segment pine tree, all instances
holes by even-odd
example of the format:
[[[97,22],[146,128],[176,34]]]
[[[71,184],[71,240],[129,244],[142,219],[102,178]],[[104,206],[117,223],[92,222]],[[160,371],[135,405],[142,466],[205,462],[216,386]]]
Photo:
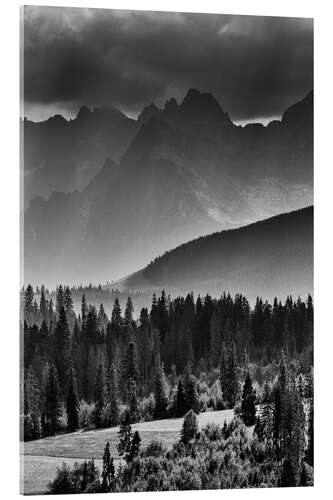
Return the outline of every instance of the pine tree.
[[[56,312],[59,316],[63,307],[64,309],[64,292],[62,286],[63,285],[59,285],[56,292]]]
[[[246,426],[251,426],[255,424],[256,418],[256,408],[255,403],[256,399],[256,395],[252,385],[252,381],[250,377],[249,372],[246,377],[244,386],[243,390],[241,406],[241,415],[244,422]]]
[[[189,443],[190,440],[194,439],[198,431],[198,424],[197,417],[193,410],[190,410],[185,416],[182,427],[181,432],[181,440],[185,445]]]
[[[139,379],[138,359],[136,349],[134,342],[130,342],[127,349],[123,362],[123,379],[127,385],[129,380],[134,380],[137,384]]]
[[[176,397],[176,412],[178,417],[182,417],[187,411],[187,400],[185,391],[183,383],[181,378],[179,378],[178,383]]]
[[[264,387],[261,408],[260,417],[262,422],[263,430],[263,436],[266,440],[271,441],[272,437],[273,429],[273,421],[272,394],[268,383],[266,380]]]
[[[136,423],[139,419],[139,407],[137,393],[137,385],[135,381],[136,380],[130,379],[128,383],[127,394],[127,398],[128,404],[131,423]]]
[[[65,289],[63,301],[64,308],[67,315],[71,315],[73,312],[73,304],[72,295],[69,287],[67,286]]]
[[[132,436],[131,423],[130,414],[128,410],[126,410],[123,415],[121,422],[120,427],[118,434],[119,441],[117,447],[118,452],[119,456],[124,458],[128,463],[131,458],[131,448]]]
[[[29,284],[26,289],[24,295],[24,319],[28,325],[29,327],[32,323],[32,321],[34,294],[33,289],[31,285]]]
[[[236,349],[234,342],[231,342],[227,348],[224,342],[222,345],[222,349],[220,367],[220,379],[223,398],[226,402],[229,408],[234,407],[238,399],[240,389],[237,370]]]
[[[103,493],[114,491],[115,470],[113,462],[113,458],[111,457],[110,450],[110,446],[109,442],[107,442],[104,449],[103,460],[102,482],[101,489]]]
[[[164,371],[159,356],[156,363],[154,389],[155,404],[154,415],[154,419],[163,419],[167,417],[167,411],[168,401]]]
[[[79,428],[79,400],[78,398],[77,387],[75,369],[72,367],[70,371],[70,375],[69,388],[66,402],[67,420],[67,432],[73,432]]]
[[[59,430],[60,426],[60,421],[62,413],[61,409],[60,398],[60,394],[57,374],[55,366],[52,363],[49,370],[46,392],[45,412],[42,419],[42,425],[44,428],[43,430],[46,435],[53,435]]]
[[[59,314],[59,319],[56,326],[55,333],[56,360],[56,364],[59,378],[61,385],[62,390],[65,392],[65,387],[69,369],[70,343],[70,333],[65,311],[64,307],[62,307]]]
[[[111,363],[107,376],[107,393],[106,416],[107,420],[106,424],[109,426],[114,426],[118,425],[119,421],[119,412],[120,414],[118,399],[118,392],[115,367]]]
[[[311,399],[310,406],[309,414],[308,431],[308,446],[307,448],[306,459],[309,465],[313,467],[314,463],[314,410],[313,399]]]
[[[221,357],[221,346],[222,342],[221,331],[221,326],[218,315],[216,311],[214,311],[211,318],[210,323],[210,341],[211,361],[214,368],[218,363]]]
[[[42,321],[46,321],[47,317],[47,307],[45,295],[45,289],[44,285],[42,285],[41,290],[41,294],[39,308]]]
[[[130,340],[132,336],[133,330],[133,316],[134,308],[132,302],[131,297],[128,297],[125,310],[124,322],[125,330],[128,339]]]
[[[138,456],[140,450],[141,440],[140,436],[138,432],[139,431],[135,431],[132,438],[131,442],[130,457],[130,461],[131,461],[136,457]]]
[[[200,412],[200,402],[197,385],[197,381],[195,377],[192,374],[188,379],[188,380],[186,384],[186,390],[187,408],[192,410],[197,414],[201,413]]]
[[[99,366],[97,373],[94,394],[95,398],[94,419],[95,424],[96,428],[103,427],[104,423],[104,415],[105,393],[105,380],[104,367],[102,363]]]
[[[86,302],[85,294],[83,292],[81,300],[81,315],[82,325],[86,324],[85,323],[88,310]]]

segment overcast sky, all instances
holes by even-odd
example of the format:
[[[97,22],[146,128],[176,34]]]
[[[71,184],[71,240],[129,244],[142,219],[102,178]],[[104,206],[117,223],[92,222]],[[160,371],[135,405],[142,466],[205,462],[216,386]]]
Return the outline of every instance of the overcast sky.
[[[136,116],[144,106],[152,102],[161,105],[171,96],[180,101],[188,89],[193,87],[213,94],[235,122],[259,120],[264,122],[273,117],[279,117],[288,106],[300,99],[313,87],[313,21],[308,19],[196,14],[166,13],[29,6],[24,10],[24,74],[25,116],[37,121],[59,112],[67,117],[74,116],[81,105],[95,106],[113,104],[131,116]]]

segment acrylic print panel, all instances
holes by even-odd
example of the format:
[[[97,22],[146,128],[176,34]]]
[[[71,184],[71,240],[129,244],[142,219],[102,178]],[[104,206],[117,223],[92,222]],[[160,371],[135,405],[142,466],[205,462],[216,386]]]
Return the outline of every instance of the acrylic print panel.
[[[312,19],[43,7],[32,6],[22,9],[22,44],[24,96],[22,120],[23,162],[24,278],[21,291],[22,365],[22,491],[26,494],[306,486],[313,485],[313,23]]]

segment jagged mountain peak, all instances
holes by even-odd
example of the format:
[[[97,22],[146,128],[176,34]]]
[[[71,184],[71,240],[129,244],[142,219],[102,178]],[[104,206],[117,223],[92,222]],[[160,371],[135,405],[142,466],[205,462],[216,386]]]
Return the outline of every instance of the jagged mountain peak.
[[[84,120],[90,117],[92,113],[91,109],[88,106],[82,105],[79,110],[76,117],[76,120]]]

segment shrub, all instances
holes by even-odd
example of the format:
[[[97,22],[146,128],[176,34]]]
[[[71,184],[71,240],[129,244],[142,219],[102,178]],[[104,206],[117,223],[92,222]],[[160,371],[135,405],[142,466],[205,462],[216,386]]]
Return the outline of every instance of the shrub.
[[[198,422],[197,417],[193,410],[190,410],[185,416],[183,423],[183,425],[181,431],[181,440],[184,444],[188,444],[190,440],[194,439],[198,431]]]
[[[141,453],[141,456],[146,457],[152,456],[153,457],[160,457],[164,455],[167,451],[167,449],[165,445],[161,442],[157,440],[152,440],[148,445]]]
[[[145,397],[140,401],[139,408],[140,419],[144,421],[149,421],[153,420],[153,418],[155,407],[155,400],[154,395],[150,392],[149,396]]]
[[[93,403],[89,404],[83,400],[82,399],[80,403],[79,414],[79,422],[80,428],[87,429],[92,429],[93,427],[93,419],[94,405]]]
[[[68,465],[64,461],[62,466],[57,468],[56,477],[48,486],[50,493],[55,494],[61,494],[78,493],[73,483],[71,471]]]

